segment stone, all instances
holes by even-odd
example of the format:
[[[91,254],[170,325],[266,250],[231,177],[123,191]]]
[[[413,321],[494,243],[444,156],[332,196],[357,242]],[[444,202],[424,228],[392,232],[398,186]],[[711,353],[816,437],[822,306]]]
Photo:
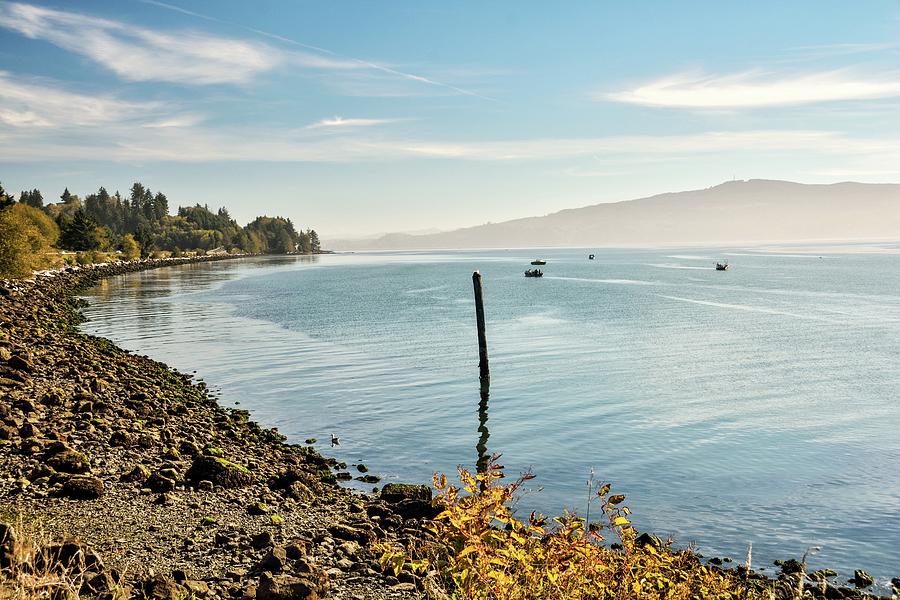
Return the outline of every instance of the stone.
[[[268,531],[264,531],[251,537],[251,544],[253,548],[258,549],[262,549],[273,545],[274,541],[272,533]]]
[[[174,491],[176,484],[175,480],[165,476],[161,470],[152,474],[147,480],[145,486],[155,493],[164,493]]]
[[[641,547],[650,546],[657,550],[661,549],[663,546],[662,540],[656,535],[644,532],[635,539],[635,544]]]
[[[205,480],[211,481],[215,485],[228,489],[244,487],[252,483],[253,479],[252,473],[246,468],[221,458],[209,456],[196,456],[186,475],[187,480],[199,482]]]
[[[62,496],[74,499],[85,500],[97,499],[103,496],[105,492],[105,487],[102,480],[96,477],[88,476],[69,476],[64,481],[60,493]]]
[[[188,592],[188,593],[198,597],[204,597],[208,596],[210,592],[209,586],[205,581],[187,580],[182,583],[182,585]]]
[[[279,572],[283,570],[287,562],[287,557],[285,549],[280,547],[272,547],[259,564],[259,569],[264,571]]]
[[[304,560],[307,554],[307,549],[304,543],[293,543],[285,546],[285,550],[288,558],[295,561]]]
[[[423,485],[389,483],[384,485],[380,493],[380,499],[392,505],[395,512],[406,519],[432,518],[438,513],[432,505],[432,490],[429,486]]]
[[[75,474],[84,474],[90,472],[90,464],[86,456],[74,450],[66,448],[57,452],[48,454],[45,458],[45,463],[57,471],[62,473]]]
[[[345,554],[350,557],[355,556],[359,553],[360,549],[360,544],[354,541],[346,541],[339,545],[339,549]]]
[[[110,437],[109,444],[114,447],[132,447],[135,443],[135,439],[130,433],[124,430],[116,430]]]
[[[150,476],[150,471],[145,466],[138,464],[130,471],[122,475],[120,479],[124,482],[129,483],[137,483],[144,484]]]
[[[869,587],[875,583],[874,578],[869,574],[865,571],[860,569],[861,570],[855,570],[853,578],[849,581],[857,588],[862,589]]]
[[[247,510],[248,514],[253,515],[264,515],[268,514],[272,512],[271,508],[265,504],[261,502],[257,502],[251,504],[247,506]]]
[[[338,539],[354,541],[364,544],[368,543],[370,539],[370,535],[368,531],[341,524],[337,524],[329,527],[328,530],[331,535]]]
[[[257,590],[256,600],[318,600],[325,597],[324,592],[319,585],[309,579],[283,575],[270,578],[261,578],[260,584]]]
[[[149,600],[181,600],[184,596],[184,590],[174,581],[161,575],[156,575],[144,583],[144,591],[145,597]]]

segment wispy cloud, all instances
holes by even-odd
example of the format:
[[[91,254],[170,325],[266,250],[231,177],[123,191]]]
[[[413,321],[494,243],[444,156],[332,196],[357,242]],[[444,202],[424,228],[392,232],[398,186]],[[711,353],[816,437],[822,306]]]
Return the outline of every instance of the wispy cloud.
[[[195,31],[162,32],[107,19],[20,3],[0,4],[0,26],[16,31],[30,38],[44,40],[74,53],[85,56],[110,70],[122,79],[130,81],[165,81],[196,85],[245,83],[258,74],[272,70],[281,65],[294,64],[317,69],[351,69],[360,67],[351,61],[341,61],[308,53],[286,52],[265,44],[211,35]]]
[[[784,106],[846,100],[867,100],[900,96],[900,71],[871,75],[857,74],[850,70],[834,70],[821,72],[793,75],[776,74],[759,71],[748,71],[730,75],[678,74],[660,79],[621,92],[596,94],[594,99],[649,106],[700,109],[727,109]]]
[[[85,159],[136,162],[214,162],[218,161],[323,162],[335,163],[435,159],[489,162],[518,162],[588,158],[616,159],[619,171],[624,164],[646,162],[651,157],[667,160],[731,153],[747,156],[801,153],[806,156],[856,161],[855,167],[864,168],[874,161],[900,163],[900,141],[884,138],[865,138],[824,131],[729,131],[667,136],[615,136],[596,138],[544,138],[472,142],[452,142],[390,139],[365,135],[364,131],[340,136],[316,136],[304,128],[296,130],[272,129],[223,129],[170,127],[136,128],[109,126],[89,137],[69,138],[55,135],[52,128],[24,130],[12,128],[0,129],[0,160],[70,160]]]
[[[20,77],[12,77],[9,73],[0,71],[0,123],[10,126],[23,128],[46,127],[72,127],[125,122],[137,118],[141,118],[159,107],[155,103],[123,101],[109,96],[91,96],[67,91],[60,87],[42,83],[26,82]]]
[[[338,53],[332,50],[309,44],[290,38],[270,32],[233,23],[211,16],[187,10],[175,5],[154,0],[141,0],[142,2],[203,19],[231,25],[236,25],[247,31],[287,44],[298,47],[331,57],[333,61],[340,65],[351,66],[372,70],[405,80],[440,88],[451,91],[457,94],[475,97],[491,101],[497,100],[474,91],[428,77],[412,73],[379,63]],[[320,57],[322,61],[329,61],[324,57]]]
[[[202,122],[205,118],[200,115],[192,114],[185,114],[166,117],[145,123],[141,127],[153,129],[166,128],[183,128],[192,127]]]
[[[375,126],[399,121],[402,119],[386,119],[364,118],[344,118],[340,116],[335,116],[331,118],[326,118],[311,124],[307,126],[307,129],[320,129],[324,128],[335,129],[344,129]]]

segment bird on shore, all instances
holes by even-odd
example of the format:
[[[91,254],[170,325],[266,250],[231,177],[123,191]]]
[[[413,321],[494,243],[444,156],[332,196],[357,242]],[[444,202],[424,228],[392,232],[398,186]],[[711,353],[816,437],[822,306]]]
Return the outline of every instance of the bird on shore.
[[[331,436],[331,445],[332,447],[340,445],[340,439],[332,433]]]

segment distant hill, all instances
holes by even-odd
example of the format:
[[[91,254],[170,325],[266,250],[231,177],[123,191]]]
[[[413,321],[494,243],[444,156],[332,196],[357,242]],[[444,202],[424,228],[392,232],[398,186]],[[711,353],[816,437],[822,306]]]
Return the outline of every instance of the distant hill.
[[[326,247],[337,250],[471,248],[648,245],[855,239],[900,238],[900,184],[870,184],[850,182],[822,185],[770,180],[729,181],[707,189],[663,194],[635,200],[601,204],[566,210],[540,217],[531,217],[428,235],[388,234],[375,239],[326,241]]]

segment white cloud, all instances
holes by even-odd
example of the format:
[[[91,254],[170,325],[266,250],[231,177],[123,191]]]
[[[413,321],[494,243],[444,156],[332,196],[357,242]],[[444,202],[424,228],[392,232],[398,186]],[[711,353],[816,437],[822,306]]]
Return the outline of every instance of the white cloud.
[[[619,170],[623,164],[686,159],[729,153],[745,157],[801,155],[829,160],[854,160],[858,169],[876,161],[900,162],[900,141],[887,138],[864,138],[823,131],[730,131],[668,136],[616,136],[596,138],[550,138],[473,142],[452,142],[390,139],[365,135],[362,131],[338,136],[311,136],[307,129],[227,129],[168,127],[137,128],[111,125],[95,132],[88,130],[78,138],[57,136],[53,128],[7,128],[4,144],[0,144],[0,160],[15,158],[19,160],[82,159],[140,162],[172,161],[187,162],[242,161],[295,162],[349,162],[424,159],[446,159],[491,162],[518,162],[586,158],[615,160]]]
[[[848,70],[834,70],[793,76],[751,71],[728,75],[679,74],[656,80],[629,90],[612,93],[595,94],[595,99],[650,106],[684,108],[717,109],[782,106],[846,100],[865,100],[900,96],[900,72],[890,72],[875,76],[858,75]]]
[[[70,92],[58,87],[26,82],[12,76],[4,71],[0,71],[0,123],[10,126],[23,128],[43,127],[90,126],[99,124],[116,123],[144,116],[158,106],[152,103],[123,101],[109,96],[93,96]]]
[[[348,69],[359,68],[358,64],[300,52],[284,52],[267,45],[191,31],[161,32],[117,21],[19,3],[0,4],[0,26],[14,30],[30,38],[43,40],[93,60],[127,81],[165,81],[196,85],[247,82],[255,76],[284,64],[291,64],[320,69]]]
[[[142,127],[147,128],[181,128],[192,127],[203,121],[203,117],[199,115],[190,114],[172,116],[149,122],[143,124]]]
[[[323,128],[336,129],[342,129],[374,126],[396,122],[401,119],[385,119],[363,118],[345,118],[338,116],[323,119],[307,126],[307,129],[319,129]]]

